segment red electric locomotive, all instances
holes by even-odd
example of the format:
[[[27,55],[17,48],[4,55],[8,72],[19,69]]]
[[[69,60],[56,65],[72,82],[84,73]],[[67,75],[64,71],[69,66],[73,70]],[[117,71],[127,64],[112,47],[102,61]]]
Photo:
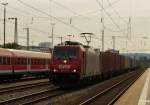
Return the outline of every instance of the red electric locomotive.
[[[60,86],[67,85],[78,84],[82,82],[88,82],[92,80],[92,82],[96,80],[100,80],[102,78],[110,78],[110,77],[118,75],[122,73],[128,72],[128,70],[133,69],[135,69],[136,64],[135,60],[130,59],[124,56],[119,54],[119,52],[110,51],[102,52],[98,51],[86,46],[81,45],[80,43],[76,43],[67,41],[64,45],[59,45],[54,47],[52,60],[51,65],[51,73],[50,78],[53,83]],[[134,64],[133,62],[134,60]]]
[[[67,43],[67,45],[59,45],[54,47],[53,55],[52,59],[51,70],[51,74],[50,78],[51,78],[53,83],[57,85],[76,84],[81,82],[81,80],[83,81],[90,80],[90,79],[98,77],[101,73],[99,67],[100,69],[99,54],[99,53],[92,49],[83,47],[83,45],[78,44],[80,43],[75,43],[72,45],[71,45]]]

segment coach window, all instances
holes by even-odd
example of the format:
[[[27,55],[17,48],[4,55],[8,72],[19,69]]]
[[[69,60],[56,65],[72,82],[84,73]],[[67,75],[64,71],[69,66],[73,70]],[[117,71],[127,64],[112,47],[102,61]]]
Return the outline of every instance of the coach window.
[[[17,62],[18,66],[20,62],[19,60],[21,59],[17,58]]]
[[[22,58],[22,65],[24,65],[24,58]]]
[[[21,65],[24,65],[24,62],[22,57],[21,60]]]
[[[33,63],[33,59],[31,59],[31,66]]]
[[[34,57],[34,61],[33,59],[34,62],[34,66],[36,63],[36,59]]]
[[[18,58],[16,58],[16,64],[18,64]]]
[[[37,60],[37,64],[39,64],[38,59]]]
[[[46,59],[43,59],[43,64],[45,64],[46,63]]]
[[[6,57],[3,57],[3,63],[5,66],[6,62]]]
[[[7,64],[10,65],[10,57],[8,57],[7,60]]]
[[[35,66],[35,59],[33,59],[33,63]]]
[[[32,65],[34,65],[34,59],[32,59]]]
[[[33,66],[33,59],[31,59],[31,63]]]
[[[24,65],[26,65],[26,58],[24,58]]]
[[[23,64],[22,63],[22,61],[20,57],[19,59],[19,65]]]
[[[31,66],[33,63],[33,59],[31,59]]]
[[[34,63],[36,66],[36,59],[34,59]]]
[[[39,64],[41,64],[41,59],[39,59]]]
[[[22,60],[22,64],[25,65],[25,61],[23,57]]]
[[[2,63],[3,65],[5,61],[4,58],[6,57],[2,57]]]
[[[35,63],[37,66],[37,59],[35,59]]]
[[[44,64],[44,59],[42,59],[42,64]]]
[[[40,64],[40,60],[38,59],[37,58],[38,64]]]
[[[21,65],[23,65],[23,58],[21,58]]]
[[[40,59],[38,59],[38,64],[40,64]]]
[[[38,64],[38,59],[36,59],[36,64]]]
[[[21,58],[19,58],[19,65],[21,65]]]
[[[48,60],[48,64],[52,63],[51,62],[51,60]]]
[[[33,59],[31,59],[31,63],[33,66]]]
[[[45,64],[46,63],[46,59],[43,59],[43,64]]]
[[[33,59],[33,66],[35,63],[35,59]]]
[[[20,58],[17,58],[17,63],[19,66],[20,62]]]
[[[35,59],[35,63],[37,66],[38,62],[38,59]]]
[[[41,64],[41,59],[39,59],[39,64]]]
[[[25,57],[24,59],[24,63],[26,66],[27,62],[27,59]]]
[[[42,58],[40,64],[43,64],[43,61]]]
[[[41,59],[39,59],[39,64],[41,64]]]
[[[36,59],[34,59],[34,63],[36,66]]]
[[[20,58],[20,65],[22,65],[22,58]]]
[[[39,64],[41,64],[41,59],[39,59]]]
[[[46,63],[45,62],[44,58],[43,60],[42,58],[42,64]]]
[[[0,64],[2,64],[2,60],[3,61],[1,56],[0,59]]]
[[[41,59],[41,64],[43,64],[43,59]]]

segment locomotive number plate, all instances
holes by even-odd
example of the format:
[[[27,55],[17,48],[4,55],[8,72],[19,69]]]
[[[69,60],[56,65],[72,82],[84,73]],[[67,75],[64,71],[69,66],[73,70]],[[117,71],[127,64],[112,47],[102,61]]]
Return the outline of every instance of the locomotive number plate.
[[[70,69],[71,66],[69,65],[59,65],[59,69]]]

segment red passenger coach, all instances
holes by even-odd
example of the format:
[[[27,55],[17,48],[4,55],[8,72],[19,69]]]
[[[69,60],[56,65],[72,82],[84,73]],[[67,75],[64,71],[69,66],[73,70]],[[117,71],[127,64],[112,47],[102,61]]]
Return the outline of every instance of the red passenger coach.
[[[50,53],[35,52],[31,51],[16,50],[10,49],[6,49],[0,48],[0,79],[6,80],[5,79],[9,80],[19,78],[26,76],[34,76],[39,77],[48,75],[50,67],[51,55]]]
[[[50,53],[35,52],[31,51],[15,50],[10,49],[8,50],[12,53],[13,57],[12,62],[13,60],[13,69],[15,70],[15,74],[20,74],[24,75],[29,74],[37,76],[46,75],[48,75],[49,68],[51,57]]]

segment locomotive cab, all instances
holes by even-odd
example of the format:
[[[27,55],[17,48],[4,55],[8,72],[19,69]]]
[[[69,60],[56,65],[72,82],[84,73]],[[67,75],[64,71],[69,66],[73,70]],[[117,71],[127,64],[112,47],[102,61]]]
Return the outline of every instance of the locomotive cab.
[[[80,78],[81,65],[83,61],[82,62],[82,57],[80,53],[82,53],[80,46],[74,45],[63,45],[65,46],[61,45],[63,46],[58,46],[54,47],[53,54],[52,62],[51,67],[51,74],[52,80],[55,85],[60,84],[58,85],[66,83],[66,84],[70,83],[68,84],[73,84],[78,82]]]

